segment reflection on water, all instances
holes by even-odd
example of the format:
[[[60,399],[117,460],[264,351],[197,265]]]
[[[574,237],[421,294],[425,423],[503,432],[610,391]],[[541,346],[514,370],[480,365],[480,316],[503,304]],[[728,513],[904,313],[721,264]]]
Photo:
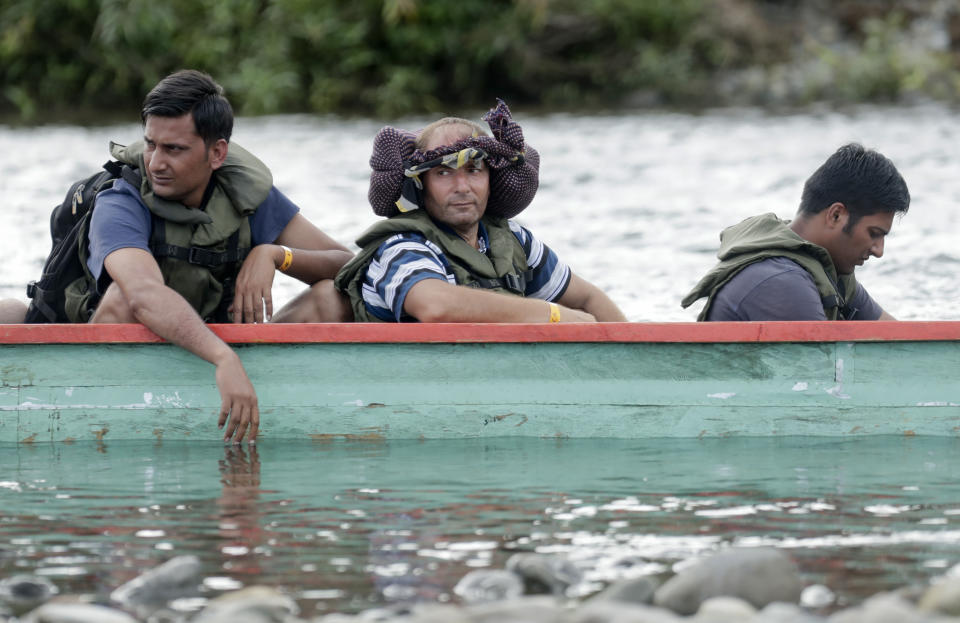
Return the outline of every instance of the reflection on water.
[[[957,272],[960,260],[955,241],[960,229],[960,174],[960,124],[950,108],[933,106],[908,108],[859,108],[844,112],[811,111],[776,116],[753,110],[726,110],[696,115],[646,112],[611,116],[531,115],[515,109],[529,142],[542,154],[541,188],[532,205],[518,218],[578,272],[607,290],[631,320],[694,320],[697,310],[680,310],[679,301],[713,263],[720,229],[748,216],[768,211],[790,218],[798,205],[803,182],[839,145],[856,140],[890,155],[907,180],[914,201],[908,214],[895,224],[882,259],[871,259],[857,274],[874,297],[901,319],[953,319],[960,288]],[[233,137],[271,166],[277,186],[302,207],[304,214],[337,239],[350,243],[375,219],[366,202],[371,142],[382,121],[287,116],[239,120]],[[108,158],[107,141],[129,142],[141,135],[132,111],[130,124],[93,128],[53,126],[32,129],[0,127],[0,188],[5,204],[5,242],[0,248],[0,297],[23,296],[24,283],[37,277],[49,247],[48,220],[51,207],[61,201],[71,182],[89,174]],[[284,304],[300,287],[298,283],[279,275],[274,300]],[[428,118],[390,121],[405,128],[423,127]],[[475,117],[480,112],[450,111]]]
[[[824,583],[850,604],[874,592],[928,579],[960,562],[960,440],[933,438],[873,437],[842,441],[811,438],[623,441],[510,439],[373,443],[265,442],[259,448],[241,449],[201,443],[26,445],[0,447],[0,577],[28,571],[49,577],[63,590],[102,597],[146,568],[183,553],[202,559],[207,594],[254,584],[277,585],[297,598],[305,612],[354,611],[395,600],[455,601],[452,585],[472,568],[499,567],[516,551],[562,552],[583,569],[587,582],[575,590],[583,595],[620,576],[661,573],[676,562],[728,545],[781,547],[795,557],[808,583]]]

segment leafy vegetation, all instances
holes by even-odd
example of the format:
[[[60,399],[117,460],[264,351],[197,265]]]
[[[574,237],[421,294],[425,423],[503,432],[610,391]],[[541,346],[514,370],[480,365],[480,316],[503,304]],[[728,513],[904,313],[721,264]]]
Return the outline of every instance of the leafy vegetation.
[[[764,71],[754,87],[759,89],[789,61],[796,38],[771,36],[762,20],[749,27],[724,26],[730,15],[746,15],[757,21],[756,5],[780,5],[772,0],[316,0],[5,0],[0,6],[0,112],[28,122],[64,117],[81,110],[129,116],[156,81],[177,68],[191,67],[210,72],[225,88],[239,113],[255,114],[303,111],[370,114],[386,116],[489,105],[495,95],[522,105],[566,109],[636,103],[695,105],[724,103],[720,80],[726,75],[758,67]],[[956,95],[956,60],[947,54],[909,51],[901,33],[908,27],[901,15],[867,19],[854,35],[854,51],[845,53],[815,42],[802,48],[820,65],[821,82],[804,82],[797,97],[829,97],[834,80],[843,98],[853,100],[920,92],[948,98]]]

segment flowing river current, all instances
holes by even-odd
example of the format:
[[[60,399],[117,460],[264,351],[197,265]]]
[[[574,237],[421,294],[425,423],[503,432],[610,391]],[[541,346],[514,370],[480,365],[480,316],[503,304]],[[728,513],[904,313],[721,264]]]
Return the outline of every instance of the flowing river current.
[[[956,238],[960,230],[960,122],[952,109],[933,106],[905,108],[860,108],[845,112],[809,112],[778,116],[755,110],[729,110],[696,115],[668,113],[579,116],[561,114],[533,116],[514,110],[529,143],[542,153],[540,192],[518,219],[583,277],[605,289],[632,321],[682,321],[695,319],[698,306],[683,311],[678,302],[714,262],[721,229],[755,213],[772,212],[789,219],[795,213],[805,179],[840,145],[855,141],[879,150],[893,160],[908,183],[913,199],[909,213],[895,222],[882,259],[870,259],[858,272],[859,279],[882,306],[898,318],[917,320],[954,319],[960,261]],[[298,205],[310,220],[337,239],[349,245],[375,218],[366,200],[372,139],[382,123],[370,120],[285,116],[237,119],[233,140],[257,154],[272,170],[276,185]],[[4,243],[0,247],[0,297],[24,297],[25,282],[37,278],[49,248],[48,218],[51,208],[61,201],[71,182],[89,175],[108,159],[107,142],[129,143],[142,136],[138,122],[100,127],[48,126],[24,129],[0,126],[0,181],[6,216]],[[301,284],[281,275],[275,285],[275,302],[282,304],[294,296]],[[400,127],[421,128],[429,118],[392,121]]]
[[[304,613],[351,612],[403,600],[458,601],[453,585],[472,568],[501,568],[513,552],[562,553],[585,573],[574,594],[586,595],[617,578],[660,574],[683,561],[729,545],[781,547],[796,561],[806,584],[822,584],[835,594],[832,608],[857,603],[873,593],[960,572],[960,448],[956,439],[875,437],[840,440],[795,437],[782,439],[600,440],[489,439],[459,441],[322,443],[261,440],[256,450],[196,442],[0,445],[0,579],[24,572],[46,576],[63,591],[103,600],[113,588],[176,555],[195,554],[202,561],[206,596],[254,583],[278,587],[296,598]],[[678,302],[714,260],[720,229],[750,215],[771,211],[789,219],[796,210],[804,180],[839,146],[853,140],[881,150],[898,165],[914,197],[909,214],[896,221],[882,258],[869,260],[857,276],[878,302],[901,320],[955,319],[959,269],[960,123],[952,110],[936,106],[772,114],[754,110],[585,116],[515,114],[542,157],[540,192],[519,219],[580,274],[605,289],[633,321],[690,321],[698,310],[681,310]],[[287,116],[238,120],[233,139],[261,157],[273,171],[276,184],[322,229],[347,244],[375,219],[366,201],[369,153],[379,121]],[[130,142],[141,136],[137,122],[97,127],[0,128],[0,181],[7,218],[0,253],[0,297],[23,297],[24,283],[37,277],[49,247],[48,217],[72,181],[88,175],[108,158],[107,141]],[[280,275],[274,297],[279,305],[295,296],[300,284]],[[428,119],[396,120],[400,127],[420,128]]]

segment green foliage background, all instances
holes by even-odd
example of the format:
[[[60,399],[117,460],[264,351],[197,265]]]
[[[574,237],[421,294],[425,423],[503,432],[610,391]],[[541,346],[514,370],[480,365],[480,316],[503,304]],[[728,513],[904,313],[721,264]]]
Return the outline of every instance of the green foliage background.
[[[697,105],[724,103],[716,76],[754,65],[770,68],[790,57],[791,41],[764,43],[761,33],[742,37],[722,24],[731,7],[703,0],[165,0],[1,0],[0,11],[0,112],[27,122],[69,116],[79,111],[130,114],[160,77],[186,66],[209,71],[225,88],[241,114],[312,111],[390,116],[489,105],[495,95],[514,103],[564,109],[628,104]],[[840,82],[842,99],[896,98],[908,91],[926,92],[939,83],[939,96],[952,97],[958,89],[954,62],[947,55],[923,54],[917,59],[897,53],[899,21],[894,13],[889,19],[864,21],[854,53],[839,54],[826,47],[804,49],[824,70],[802,85],[801,98],[816,99],[832,93],[831,82]],[[726,5],[750,4],[749,0],[727,0]]]

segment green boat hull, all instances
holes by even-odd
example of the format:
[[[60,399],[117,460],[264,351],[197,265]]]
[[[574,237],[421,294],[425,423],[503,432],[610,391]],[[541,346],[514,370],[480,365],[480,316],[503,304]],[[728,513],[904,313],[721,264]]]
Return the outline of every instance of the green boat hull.
[[[384,340],[379,326],[372,339],[262,340],[255,333],[232,341],[258,393],[261,415],[260,442],[277,439],[352,440],[424,439],[529,436],[554,438],[637,438],[660,437],[915,435],[956,436],[960,430],[960,340],[898,335],[897,339],[847,339],[724,341],[657,336],[657,325],[624,324],[615,331],[584,337],[582,332],[521,340],[523,324],[502,330],[507,339],[474,338],[468,326],[455,328],[453,336],[426,341]],[[213,381],[213,366],[175,346],[157,341],[111,340],[39,343],[9,336],[0,341],[0,443],[70,442],[79,440],[176,439],[217,440],[223,436],[215,425],[221,400]],[[684,328],[703,325],[672,325],[670,335]],[[957,323],[934,323],[953,332]],[[417,327],[426,336],[429,325]]]

